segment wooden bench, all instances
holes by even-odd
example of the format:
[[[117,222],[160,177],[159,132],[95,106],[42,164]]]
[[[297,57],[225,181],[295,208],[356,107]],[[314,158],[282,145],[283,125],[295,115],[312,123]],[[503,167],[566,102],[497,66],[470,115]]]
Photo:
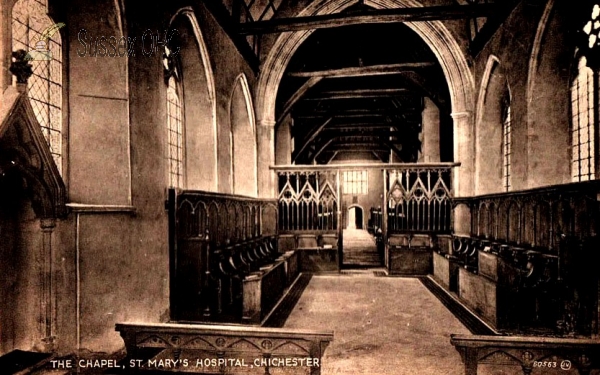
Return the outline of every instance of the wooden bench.
[[[243,283],[243,312],[242,321],[246,324],[259,324],[276,305],[280,298],[282,297],[287,286],[288,275],[286,273],[285,261],[279,260],[274,263],[263,267],[258,271],[252,273],[244,278]]]
[[[580,374],[589,374],[592,369],[600,368],[600,340],[545,337],[499,336],[451,335],[451,342],[461,355],[465,368],[465,375],[476,375],[478,370],[478,364],[486,364],[500,366],[510,365],[520,366],[525,375],[531,374],[534,368],[545,372],[577,369]]]
[[[147,370],[181,372],[192,372],[206,374],[269,374],[277,367],[289,368],[288,373],[317,375],[321,373],[322,359],[325,350],[333,338],[333,331],[292,330],[277,328],[265,328],[238,326],[215,326],[207,325],[118,323],[115,328],[123,338],[127,354],[125,366],[131,372]]]
[[[316,231],[299,231],[294,233],[282,233],[278,235],[278,246],[280,251],[295,250],[298,254],[299,266],[302,272],[338,271],[338,238],[336,233]]]
[[[388,238],[389,268],[390,274],[399,275],[425,275],[432,272],[432,251],[433,247],[431,235],[425,234],[417,234],[407,233],[405,234],[390,234]]]
[[[519,329],[524,327],[543,324],[549,329],[553,328],[557,318],[553,298],[557,295],[550,290],[556,278],[556,256],[520,247],[473,237],[453,236],[449,252],[446,238],[445,250],[440,245],[433,257],[434,278],[449,291],[456,292],[461,301],[480,317],[496,329]]]

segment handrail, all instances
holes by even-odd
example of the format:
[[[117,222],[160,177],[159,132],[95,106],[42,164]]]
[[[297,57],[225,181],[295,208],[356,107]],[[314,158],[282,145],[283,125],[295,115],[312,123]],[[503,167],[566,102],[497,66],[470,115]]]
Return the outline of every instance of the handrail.
[[[563,193],[572,193],[591,192],[597,189],[600,193],[600,180],[590,180],[592,181],[576,182],[569,183],[521,190],[486,194],[482,195],[457,197],[454,198],[455,203],[458,204],[469,201],[499,198],[517,197],[518,196],[542,194]]]
[[[578,348],[592,346],[597,346],[600,350],[600,340],[595,339],[579,338],[546,337],[532,336],[501,336],[479,335],[471,335],[451,334],[451,344],[455,346],[468,347],[488,347],[486,346],[520,348],[524,346],[528,348],[542,348],[558,346],[565,347],[571,347]]]
[[[419,169],[431,169],[442,168],[444,169],[461,166],[461,163],[449,162],[443,162],[439,163],[360,163],[338,164],[316,165],[278,165],[270,166],[270,169],[277,171],[304,171],[308,170],[313,171],[340,170],[363,169],[379,169],[383,170],[402,169],[418,170]]]
[[[597,233],[598,225],[598,218],[594,203],[599,200],[600,188],[600,181],[594,180],[516,191],[469,197],[455,197],[452,205],[457,206],[462,204],[468,206],[471,214],[471,235],[527,247],[542,248],[551,252],[556,251],[560,238],[575,237],[582,239]]]
[[[270,198],[251,197],[249,196],[238,195],[223,193],[213,192],[198,190],[181,190],[177,189],[177,195],[194,196],[198,196],[210,198],[219,198],[235,200],[242,201],[270,202],[276,203],[278,199]]]
[[[182,330],[191,331],[197,334],[216,334],[224,336],[234,336],[238,335],[257,336],[267,335],[271,337],[283,337],[281,338],[313,336],[332,340],[334,332],[330,330],[318,330],[296,329],[248,326],[247,325],[221,324],[217,326],[208,324],[191,324],[169,323],[141,323],[133,322],[131,323],[116,323],[115,328],[116,331],[134,330],[155,330],[167,333],[175,333],[182,332]]]

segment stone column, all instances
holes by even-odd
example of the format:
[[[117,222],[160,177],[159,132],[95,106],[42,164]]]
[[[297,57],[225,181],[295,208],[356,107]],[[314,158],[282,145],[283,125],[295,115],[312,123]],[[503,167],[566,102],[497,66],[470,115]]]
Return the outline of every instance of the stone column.
[[[453,188],[454,196],[461,197],[473,195],[474,191],[475,161],[475,141],[474,134],[473,117],[471,112],[451,113],[454,123],[454,161],[461,163],[460,167],[455,168],[453,176]]]
[[[475,141],[474,134],[473,117],[471,112],[461,112],[451,114],[454,121],[454,161],[462,164],[453,169],[452,180],[452,186],[454,197],[464,197],[473,196],[474,192],[475,162]],[[469,208],[465,205],[460,205],[454,208],[453,221],[455,233],[468,235],[470,232],[471,217]]]
[[[287,115],[276,130],[276,136],[275,163],[278,165],[287,165],[291,164],[292,147],[291,140],[291,132],[292,120],[291,116]]]
[[[52,236],[55,226],[55,219],[40,219],[40,224],[42,235],[42,239],[40,249],[40,288],[41,294],[40,313],[41,349],[45,352],[50,352],[55,350],[56,345],[55,341],[56,317],[56,297],[53,274],[54,270],[53,263]]]
[[[424,109],[422,113],[422,126],[421,139],[422,143],[419,161],[427,162],[440,162],[440,115],[439,110],[433,101],[426,96],[424,99]]]
[[[275,164],[274,135],[275,121],[262,120],[258,122],[257,130],[258,172],[258,196],[262,198],[271,198],[275,197],[275,173],[269,167]]]

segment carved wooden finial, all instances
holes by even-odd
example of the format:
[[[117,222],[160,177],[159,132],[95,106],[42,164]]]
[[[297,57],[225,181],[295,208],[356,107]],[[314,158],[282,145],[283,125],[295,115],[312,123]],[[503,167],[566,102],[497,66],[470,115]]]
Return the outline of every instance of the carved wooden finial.
[[[29,62],[29,60],[25,57],[29,54],[24,50],[20,49],[11,53],[14,60],[11,64],[9,69],[12,74],[16,76],[18,84],[27,84],[28,79],[30,78],[33,73],[32,66]]]

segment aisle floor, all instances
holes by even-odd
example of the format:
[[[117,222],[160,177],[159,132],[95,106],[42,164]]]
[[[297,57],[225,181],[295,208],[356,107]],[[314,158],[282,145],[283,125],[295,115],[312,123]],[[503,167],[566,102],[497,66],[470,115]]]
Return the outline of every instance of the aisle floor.
[[[463,374],[464,368],[459,354],[450,343],[450,333],[469,334],[469,330],[442,305],[417,278],[396,278],[376,277],[369,273],[344,276],[314,276],[308,285],[285,324],[285,328],[308,328],[334,330],[334,340],[325,352],[322,370],[323,375],[348,374],[392,375],[397,374]]]

